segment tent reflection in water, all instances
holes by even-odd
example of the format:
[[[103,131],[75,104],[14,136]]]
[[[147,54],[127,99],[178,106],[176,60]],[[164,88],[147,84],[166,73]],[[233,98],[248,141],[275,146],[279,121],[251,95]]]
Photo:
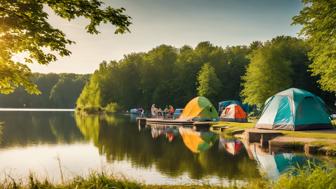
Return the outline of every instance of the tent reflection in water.
[[[295,88],[291,88],[284,91],[280,92],[275,95],[271,97],[265,102],[265,106],[261,116],[256,125],[256,128],[267,129],[299,130],[326,129],[332,129],[331,120],[326,108],[324,101],[319,97],[307,91]]]
[[[288,153],[270,154],[266,152],[263,152],[258,146],[254,144],[250,146],[250,150],[251,150],[254,158],[257,162],[260,170],[261,172],[266,174],[267,178],[275,180],[276,179],[282,174],[291,169],[300,166],[300,167],[308,163],[308,158],[303,155],[297,155],[292,153]]]
[[[183,111],[178,120],[189,121],[217,121],[218,119],[218,114],[216,109],[208,99],[200,96],[195,98],[188,102]]]
[[[242,149],[243,147],[243,143],[241,141],[234,139],[227,139],[220,137],[219,142],[219,147],[220,149],[224,149],[230,154],[234,156],[238,154]]]
[[[165,136],[169,142],[172,142],[178,134],[179,133],[177,129],[175,127],[165,126],[151,126],[151,134],[153,139],[156,139],[160,137],[161,136]]]
[[[198,132],[190,128],[186,128],[180,127],[179,130],[179,132],[186,147],[194,153],[198,153],[203,152],[207,150],[212,147],[214,143],[218,140],[218,135],[212,132]]]

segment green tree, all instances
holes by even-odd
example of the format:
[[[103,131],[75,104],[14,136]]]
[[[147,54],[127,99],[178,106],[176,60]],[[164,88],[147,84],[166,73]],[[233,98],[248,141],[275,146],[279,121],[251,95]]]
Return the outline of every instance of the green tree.
[[[86,75],[80,75],[80,76],[73,74],[69,74],[65,75],[61,75],[61,77],[58,81],[53,87],[50,92],[49,100],[57,107],[60,108],[73,108],[75,107],[75,103],[80,94],[80,93],[83,88],[85,83],[86,83],[87,77]]]
[[[99,109],[101,106],[102,97],[100,81],[99,74],[100,73],[98,69],[90,78],[89,82],[87,82],[80,94],[76,102],[76,107],[82,109],[88,108]]]
[[[319,82],[322,88],[322,89],[333,92],[336,92],[336,34],[335,30],[336,26],[336,1],[332,0],[329,1],[325,0],[303,0],[304,7],[297,16],[293,17],[293,24],[299,24],[303,25],[300,34],[306,36],[308,39],[308,41],[311,45],[312,49],[309,53],[309,56],[313,62],[310,66],[313,75],[319,75],[320,77]]]
[[[204,64],[201,69],[197,77],[198,85],[197,89],[198,95],[207,97],[208,98],[213,102],[214,102],[218,101],[218,97],[221,91],[221,83],[217,76],[214,68],[209,64]]]
[[[308,58],[307,53],[310,49],[306,42],[300,39],[281,36],[264,43],[254,42],[249,46],[233,46],[224,48],[215,46],[208,42],[201,42],[194,48],[186,45],[179,49],[165,45],[161,45],[147,52],[125,55],[123,59],[118,61],[103,62],[98,69],[92,76],[84,88],[77,102],[78,108],[104,108],[111,103],[117,105],[124,110],[136,107],[148,108],[153,103],[162,107],[170,103],[176,107],[184,107],[187,102],[199,93],[198,87],[213,101],[234,99],[239,100],[243,88],[241,84],[244,80],[247,66],[251,62],[248,55],[252,52],[253,62],[260,62],[252,64],[250,69],[258,69],[255,76],[249,76],[252,84],[257,84],[268,89],[262,92],[258,87],[245,85],[249,90],[248,94],[262,96],[257,103],[263,103],[266,98],[283,89],[290,86],[305,89],[313,92],[329,102],[329,94],[320,90],[316,84],[316,78],[311,76],[307,70],[311,62]],[[204,76],[201,88],[198,77],[202,67],[211,67],[211,74]],[[264,75],[270,78],[271,83],[265,79]],[[206,93],[210,91],[210,96]]]
[[[1,25],[0,30],[0,93],[11,93],[19,86],[23,86],[29,93],[39,93],[36,85],[31,82],[31,72],[27,65],[22,62],[16,62],[12,60],[13,56],[20,53],[25,53],[25,63],[32,63],[36,62],[40,64],[47,64],[56,60],[56,55],[63,56],[68,56],[72,53],[67,49],[67,45],[74,43],[74,42],[66,38],[65,34],[60,30],[51,26],[48,22],[48,15],[44,8],[46,5],[57,15],[68,20],[72,20],[78,17],[83,17],[89,20],[89,24],[86,27],[87,32],[93,34],[99,34],[97,27],[102,23],[109,23],[116,26],[115,33],[124,33],[129,31],[130,17],[124,14],[125,9],[121,8],[116,9],[109,6],[102,8],[103,4],[100,0],[33,0],[29,1],[25,0],[20,0],[16,1],[10,0],[2,0],[0,4],[0,21]]]
[[[241,92],[242,97],[244,98],[244,102],[252,105],[256,105],[261,106],[265,101],[269,97],[282,90],[292,86],[292,81],[291,77],[292,73],[291,62],[284,56],[284,52],[288,46],[286,40],[277,39],[270,42],[267,42],[264,46],[253,51],[250,57],[251,61],[247,68],[246,74],[243,78],[244,82],[243,85],[243,89]]]

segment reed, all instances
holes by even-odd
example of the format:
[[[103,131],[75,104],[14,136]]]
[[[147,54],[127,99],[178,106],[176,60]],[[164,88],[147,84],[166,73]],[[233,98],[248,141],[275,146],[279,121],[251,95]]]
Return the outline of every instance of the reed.
[[[328,165],[320,165],[308,164],[307,166],[294,168],[286,174],[282,175],[278,180],[270,181],[262,178],[248,181],[246,185],[241,187],[235,186],[223,187],[219,186],[203,185],[147,185],[133,181],[130,181],[125,178],[121,179],[105,173],[92,173],[86,177],[76,177],[71,180],[61,184],[54,184],[46,180],[39,180],[31,174],[27,183],[18,182],[10,178],[0,183],[0,188],[7,189],[138,189],[142,188],[147,189],[168,189],[172,188],[177,189],[208,189],[212,188],[219,189],[236,189],[240,188],[245,189],[284,189],[282,188],[291,189],[304,189],[308,188],[315,189],[321,189],[336,188],[336,169]]]

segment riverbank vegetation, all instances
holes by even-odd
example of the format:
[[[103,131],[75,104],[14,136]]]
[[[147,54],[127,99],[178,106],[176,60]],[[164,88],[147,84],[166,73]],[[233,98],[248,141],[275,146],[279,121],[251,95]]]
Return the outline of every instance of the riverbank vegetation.
[[[192,98],[199,95],[205,95],[216,105],[219,100],[239,99],[251,104],[261,105],[268,97],[281,90],[291,87],[301,88],[312,92],[321,97],[333,108],[334,94],[322,91],[317,84],[318,77],[312,76],[308,68],[311,63],[308,57],[310,47],[304,40],[286,36],[280,36],[265,42],[254,42],[247,46],[233,46],[224,48],[216,46],[208,42],[201,42],[194,48],[187,46],[177,48],[166,45],[161,45],[147,52],[127,54],[122,60],[101,63],[99,69],[95,71],[86,85],[77,101],[77,108],[84,110],[103,110],[109,103],[113,103],[122,109],[126,110],[130,108],[139,107],[147,108],[154,103],[162,107],[169,104],[182,108]]]
[[[85,84],[89,80],[89,75],[73,74],[53,74],[55,73],[46,74],[34,73],[31,79],[33,84],[37,86],[41,93],[42,94],[36,95],[32,95],[25,91],[22,87],[17,89],[13,93],[6,95],[0,93],[0,107],[5,108],[74,108],[77,99]]]
[[[336,139],[336,135],[334,132],[330,132],[330,130],[318,130],[298,131],[276,130],[287,136],[302,138],[308,138],[327,139]],[[224,133],[228,134],[235,133],[236,131],[243,130],[251,128],[254,128],[255,125],[257,120],[248,120],[250,121],[245,123],[235,122],[227,122],[221,121],[213,125],[215,127],[225,127]],[[336,128],[336,123],[334,119],[332,122],[333,127]]]
[[[197,188],[202,189],[214,188],[231,189],[235,189],[239,188],[246,189],[257,189],[261,188],[270,189],[281,189],[286,188],[286,189],[321,188],[336,188],[336,169],[326,165],[318,165],[308,164],[308,166],[295,168],[283,175],[277,180],[274,181],[261,178],[257,179],[248,180],[245,185],[239,186],[233,184],[230,186],[225,187],[206,185],[208,184],[200,185],[148,185],[139,183],[135,181],[130,181],[124,178],[124,179],[117,178],[108,174],[102,173],[93,173],[86,177],[77,177],[62,184],[54,184],[48,181],[49,180],[40,181],[32,175],[28,178],[28,183],[19,182],[12,179],[8,179],[0,184],[0,187],[6,189],[64,189],[81,188],[104,189],[117,188],[124,189],[138,189],[142,188],[147,189],[166,189],[170,188],[191,189]]]

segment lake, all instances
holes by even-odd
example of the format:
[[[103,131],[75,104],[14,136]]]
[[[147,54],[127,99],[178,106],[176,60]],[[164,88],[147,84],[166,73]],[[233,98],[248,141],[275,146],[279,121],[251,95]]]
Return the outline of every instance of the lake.
[[[222,135],[208,131],[196,131],[190,128],[182,127],[156,127],[138,128],[133,117],[125,116],[78,116],[73,112],[68,111],[0,111],[0,119],[2,123],[0,135],[0,180],[10,177],[23,180],[24,181],[31,172],[39,178],[47,178],[53,182],[59,182],[78,176],[84,176],[93,171],[102,171],[148,184],[209,184],[220,185],[241,184],[252,178],[266,177],[270,179],[276,179],[280,174],[284,173],[293,166],[306,164],[308,159],[302,154],[285,153],[269,154],[264,152],[255,145],[248,145],[238,140],[226,138]]]

